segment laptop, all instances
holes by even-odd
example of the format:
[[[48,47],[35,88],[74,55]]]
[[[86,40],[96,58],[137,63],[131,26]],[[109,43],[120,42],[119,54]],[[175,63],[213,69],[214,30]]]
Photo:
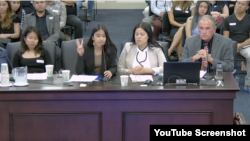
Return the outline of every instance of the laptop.
[[[200,83],[200,75],[201,63],[199,62],[166,62],[164,63],[163,78],[163,84],[166,85],[178,85],[176,86],[182,85],[186,86],[187,85],[199,85]]]

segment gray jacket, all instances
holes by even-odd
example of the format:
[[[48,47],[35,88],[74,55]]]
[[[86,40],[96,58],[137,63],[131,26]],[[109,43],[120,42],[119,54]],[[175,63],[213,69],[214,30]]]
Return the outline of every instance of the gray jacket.
[[[59,20],[57,16],[56,15],[52,15],[49,11],[45,10],[50,14],[48,15],[46,15],[46,23],[49,35],[51,36],[44,41],[53,42],[57,43],[58,39],[59,41],[60,35],[60,31]],[[23,25],[23,30],[24,30],[29,26],[36,26],[36,15],[33,13],[36,11],[32,12],[31,14],[27,14],[25,17],[25,19]]]
[[[213,58],[213,62],[212,69],[215,70],[218,63],[221,62],[223,66],[223,71],[226,72],[232,72],[234,69],[234,60],[232,44],[232,40],[226,37],[219,34],[215,33],[213,38],[212,47],[211,57]],[[180,62],[192,62],[192,57],[197,54],[197,52],[201,49],[201,45],[202,41],[200,37],[200,35],[198,35],[186,39],[183,51],[181,55]]]

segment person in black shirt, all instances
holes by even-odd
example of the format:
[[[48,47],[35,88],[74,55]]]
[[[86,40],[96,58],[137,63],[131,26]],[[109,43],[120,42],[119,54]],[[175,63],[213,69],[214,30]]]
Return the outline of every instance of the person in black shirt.
[[[38,28],[33,26],[28,26],[25,30],[22,37],[21,42],[21,47],[19,51],[15,54],[13,62],[13,66],[14,68],[16,67],[27,66],[28,68],[28,73],[41,73],[45,72],[45,65],[52,64],[51,58],[48,51],[45,49],[44,48],[43,44],[42,35]]]
[[[117,51],[116,47],[112,42],[110,38],[107,30],[105,26],[100,24],[97,24],[93,29],[90,37],[85,47],[83,49],[83,41],[82,39],[81,44],[77,38],[76,42],[78,55],[78,58],[77,63],[75,68],[77,74],[98,74],[108,77],[106,78],[111,78],[117,72],[116,57]],[[106,54],[103,54],[102,48],[103,46],[104,53]],[[103,59],[105,56],[105,60]]]
[[[20,37],[20,29],[19,25],[20,19],[16,14],[12,14],[12,12],[11,5],[9,1],[0,1],[0,6],[2,7],[0,11],[0,38],[6,39],[9,38],[12,40],[10,41],[14,41]],[[5,44],[1,44],[0,46],[4,48],[5,48]]]
[[[21,3],[24,10],[25,10],[26,14],[28,14],[32,13],[35,9],[32,4],[33,1],[22,1],[22,3]]]
[[[236,12],[236,13],[232,15],[225,19],[225,21],[223,35],[232,39],[233,40],[238,42],[237,49],[237,50],[242,56],[246,58],[247,65],[247,74],[245,78],[245,83],[244,90],[249,91],[250,89],[250,23],[250,15],[246,14],[245,10],[246,11],[249,8],[248,3],[249,5],[249,1],[237,1],[235,6]],[[244,65],[244,63],[241,64]]]

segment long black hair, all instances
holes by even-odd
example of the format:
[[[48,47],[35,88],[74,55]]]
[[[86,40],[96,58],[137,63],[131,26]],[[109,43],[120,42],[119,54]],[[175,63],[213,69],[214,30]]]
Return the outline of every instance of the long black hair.
[[[211,15],[211,6],[209,2],[207,1],[197,1],[195,8],[195,10],[192,21],[191,26],[191,30],[193,30],[198,24],[199,14],[198,10],[199,12],[199,7],[202,2],[206,3],[208,7],[207,6],[207,11],[205,15]]]
[[[116,56],[117,50],[117,48],[116,47],[111,40],[106,27],[104,26],[106,25],[101,24],[97,24],[92,30],[91,36],[90,37],[87,43],[87,46],[90,47],[94,47],[92,38],[97,31],[102,30],[104,31],[106,37],[106,41],[104,45],[105,57],[105,58],[107,62],[106,66],[107,65],[110,64],[112,58],[111,57],[111,52],[114,52]]]
[[[28,36],[29,33],[33,32],[37,35],[38,39],[38,43],[35,48],[34,51],[35,49],[35,54],[37,54],[41,53],[41,52],[44,48],[43,44],[43,40],[42,35],[39,29],[37,28],[39,27],[33,26],[28,26],[24,31],[21,38],[21,45],[19,53],[22,54],[28,50],[29,50],[29,49],[24,39]]]
[[[149,24],[145,22],[141,22],[139,23],[134,27],[133,31],[133,35],[131,41],[133,44],[136,44],[135,39],[135,32],[137,28],[142,28],[147,34],[149,38],[148,41],[148,46],[149,48],[154,47],[158,47],[162,49],[163,51],[163,49],[160,44],[156,41],[153,35],[153,34],[150,24]]]
[[[22,1],[20,0],[20,5],[19,9],[14,13],[17,14],[20,19],[22,18]]]

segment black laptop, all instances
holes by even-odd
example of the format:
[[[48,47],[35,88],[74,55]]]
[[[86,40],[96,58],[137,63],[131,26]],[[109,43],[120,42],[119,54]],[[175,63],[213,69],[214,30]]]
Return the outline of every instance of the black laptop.
[[[200,75],[201,63],[199,62],[166,62],[164,63],[163,78],[163,84],[166,85],[199,85],[200,83]]]

